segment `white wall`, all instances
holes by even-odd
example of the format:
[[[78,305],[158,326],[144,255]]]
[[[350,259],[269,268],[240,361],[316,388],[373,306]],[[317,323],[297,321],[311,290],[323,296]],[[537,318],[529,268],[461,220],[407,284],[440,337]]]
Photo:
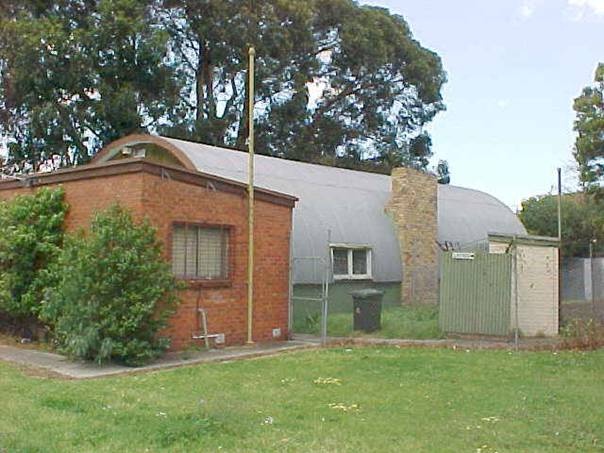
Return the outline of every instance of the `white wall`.
[[[518,326],[523,335],[531,336],[542,335],[552,336],[558,334],[558,249],[554,247],[523,245],[519,245],[517,251],[518,305]],[[512,314],[512,326],[515,326],[515,302],[513,299]]]
[[[514,330],[516,326],[516,319],[518,319],[518,327],[523,336],[537,336],[542,335],[553,336],[558,334],[558,299],[559,283],[558,261],[559,257],[557,247],[545,245],[532,245],[520,243],[517,247],[516,256],[516,271],[512,270],[512,291],[510,327]],[[489,247],[490,253],[505,253],[509,244],[498,242],[490,242]],[[515,296],[517,288],[518,298],[517,303]],[[514,254],[514,247],[509,251]]]

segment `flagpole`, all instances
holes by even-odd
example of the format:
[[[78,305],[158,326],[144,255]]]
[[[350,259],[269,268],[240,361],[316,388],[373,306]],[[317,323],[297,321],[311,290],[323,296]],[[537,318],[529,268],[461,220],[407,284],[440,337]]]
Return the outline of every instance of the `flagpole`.
[[[248,159],[248,283],[247,306],[248,310],[247,317],[248,324],[247,329],[247,343],[253,343],[253,296],[254,274],[254,117],[254,63],[255,51],[254,47],[250,47],[248,53],[249,62],[248,83],[248,148],[249,152]]]

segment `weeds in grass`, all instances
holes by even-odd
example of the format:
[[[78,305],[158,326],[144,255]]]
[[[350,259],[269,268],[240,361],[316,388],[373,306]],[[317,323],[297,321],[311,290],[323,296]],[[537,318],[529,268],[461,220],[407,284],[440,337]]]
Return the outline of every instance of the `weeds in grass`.
[[[352,404],[348,405],[344,403],[330,403],[328,406],[332,409],[341,411],[345,412],[356,411],[360,410],[358,404]]]
[[[0,451],[61,452],[197,451],[260,452],[352,451],[356,452],[451,451],[490,453],[508,451],[601,451],[600,439],[604,439],[604,412],[585,408],[604,407],[601,377],[604,373],[604,350],[580,352],[520,352],[482,350],[465,353],[463,349],[399,349],[391,347],[313,349],[256,360],[215,363],[149,373],[80,381],[43,379],[26,376],[16,367],[0,362]],[[342,384],[317,385],[313,381],[320,377],[342,379]]]
[[[320,377],[312,381],[316,384],[321,385],[338,385],[338,386],[342,384],[341,379],[334,378],[330,377],[325,378],[321,377]]]
[[[213,433],[219,432],[221,427],[213,418],[192,413],[189,414],[177,416],[175,421],[166,424],[160,428],[156,434],[156,440],[159,445],[163,447],[169,447],[176,443],[194,445],[198,445],[203,438]],[[162,418],[168,418],[166,413]]]
[[[319,313],[313,313],[306,316],[305,323],[306,330],[311,332],[318,331],[320,323],[320,319],[321,317]]]
[[[561,328],[560,334],[563,339],[563,346],[567,348],[576,349],[596,349],[604,346],[604,326],[593,319],[582,320],[580,319],[576,319],[571,321]]]

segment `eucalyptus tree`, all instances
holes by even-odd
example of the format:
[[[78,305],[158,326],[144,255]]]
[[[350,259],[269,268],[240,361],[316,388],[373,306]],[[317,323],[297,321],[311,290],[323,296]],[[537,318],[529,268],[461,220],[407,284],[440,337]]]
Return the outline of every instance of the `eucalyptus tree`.
[[[333,163],[342,160],[360,165],[368,161],[388,167],[405,164],[425,168],[430,154],[430,140],[423,127],[444,107],[440,90],[446,78],[440,59],[435,53],[422,47],[414,38],[406,21],[400,16],[390,14],[386,9],[359,5],[351,0],[271,0],[254,2],[237,0],[165,0],[162,14],[165,25],[171,36],[171,47],[177,71],[186,82],[180,95],[187,108],[182,117],[167,129],[167,133],[211,143],[244,148],[247,133],[246,74],[248,45],[256,47],[257,106],[254,115],[258,123],[258,152],[295,159]]]
[[[247,136],[247,49],[252,44],[256,49],[256,102],[257,142],[259,152],[295,159],[386,171],[393,166],[404,165],[426,168],[431,151],[431,140],[424,127],[444,107],[440,90],[446,78],[439,56],[419,44],[403,17],[389,13],[386,9],[360,5],[352,0],[65,0],[50,3],[38,0],[5,0],[0,6],[0,134],[9,144],[8,166],[21,170],[38,169],[43,164],[69,165],[83,162],[110,140],[131,132],[148,131],[244,149]]]
[[[604,180],[604,63],[599,63],[596,70],[593,84],[584,88],[580,96],[575,99],[574,106],[576,113],[575,129],[577,133],[574,156],[579,165],[581,182],[588,188],[598,187]]]
[[[0,10],[0,133],[8,143],[7,167],[19,171],[36,171],[45,166],[70,165],[85,162],[100,146],[124,134],[156,127],[172,115],[179,91],[173,72],[166,63],[168,34],[155,23],[155,9],[147,2],[139,0],[63,0],[55,2],[7,0]]]

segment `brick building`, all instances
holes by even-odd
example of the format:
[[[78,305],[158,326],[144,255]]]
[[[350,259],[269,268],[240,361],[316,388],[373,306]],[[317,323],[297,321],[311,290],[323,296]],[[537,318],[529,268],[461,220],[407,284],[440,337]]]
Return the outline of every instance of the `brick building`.
[[[406,168],[396,168],[390,176],[257,155],[255,162],[256,193],[254,339],[258,341],[287,338],[296,318],[304,321],[319,308],[311,304],[293,304],[291,299],[315,299],[324,281],[329,280],[329,303],[331,311],[351,312],[350,290],[369,287],[383,289],[385,304],[417,303],[437,304],[439,291],[439,257],[442,250],[461,250],[487,239],[488,233],[525,234],[525,229],[511,210],[494,197],[479,191],[437,183],[433,175]],[[198,307],[207,310],[208,332],[229,344],[243,343],[246,337],[247,207],[246,200],[247,152],[156,136],[138,134],[125,137],[109,144],[97,154],[90,165],[31,177],[29,189],[18,182],[0,182],[0,199],[48,184],[63,184],[71,207],[67,222],[69,229],[86,225],[94,211],[117,201],[131,208],[138,217],[148,216],[159,231],[160,238],[166,245],[166,257],[172,261],[174,273],[188,282],[188,289],[183,292],[181,308],[171,322],[170,333],[175,348],[181,348],[190,343],[199,331]]]
[[[172,349],[183,349],[200,333],[200,316],[198,308],[204,308],[207,314],[208,332],[213,339],[228,345],[245,343],[247,335],[247,190],[244,184],[176,166],[164,160],[142,159],[133,157],[32,176],[24,181],[0,181],[0,199],[8,199],[18,194],[30,193],[41,187],[62,185],[69,208],[65,227],[69,232],[88,226],[94,212],[107,207],[116,202],[131,210],[135,218],[147,217],[157,229],[159,238],[165,245],[164,250],[166,258],[171,261],[175,275],[188,285],[179,295],[181,302],[166,332],[172,339]],[[258,188],[255,192],[255,276],[254,291],[253,338],[257,342],[284,339],[288,336],[289,263],[292,210],[295,203],[294,197]]]
[[[480,191],[437,183],[434,175],[406,168],[397,168],[389,175],[378,174],[257,155],[255,166],[255,180],[258,186],[295,196],[299,199],[293,212],[292,267],[293,293],[295,297],[315,296],[323,278],[330,278],[329,301],[332,310],[351,312],[350,290],[369,286],[385,290],[384,300],[388,304],[414,303],[437,304],[438,298],[439,252],[443,249],[459,249],[486,239],[489,232],[512,234],[526,234],[525,229],[511,210],[497,199]],[[192,171],[199,171],[242,182],[247,181],[247,153],[183,140],[147,135],[131,135],[111,143],[95,156],[94,163],[111,162],[134,154],[179,165]],[[298,318],[306,318],[305,313],[297,313]]]

